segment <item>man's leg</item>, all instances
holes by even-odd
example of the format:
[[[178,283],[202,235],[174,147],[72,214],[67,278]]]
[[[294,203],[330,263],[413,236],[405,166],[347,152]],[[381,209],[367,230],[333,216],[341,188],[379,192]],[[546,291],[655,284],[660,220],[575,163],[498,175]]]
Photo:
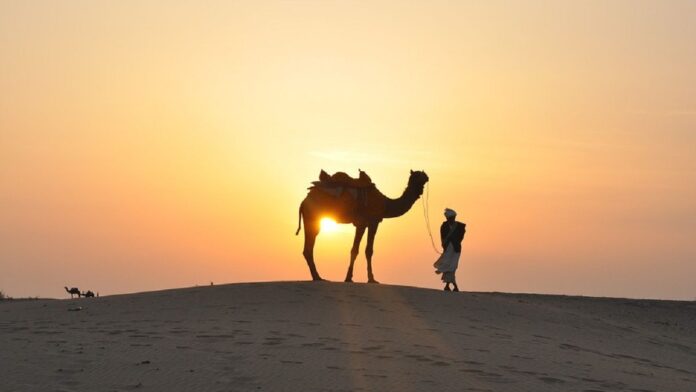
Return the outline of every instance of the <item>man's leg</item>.
[[[453,291],[458,292],[459,290],[456,281],[455,272],[457,271],[453,271],[452,274],[452,282],[454,287]]]

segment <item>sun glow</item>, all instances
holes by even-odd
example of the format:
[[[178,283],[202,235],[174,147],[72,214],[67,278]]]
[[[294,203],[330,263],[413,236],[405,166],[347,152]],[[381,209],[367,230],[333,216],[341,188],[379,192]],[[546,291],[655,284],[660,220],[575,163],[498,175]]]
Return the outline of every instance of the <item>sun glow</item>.
[[[324,217],[326,218],[321,218],[320,225],[320,231],[326,233],[336,232],[338,229],[338,225],[333,219]]]

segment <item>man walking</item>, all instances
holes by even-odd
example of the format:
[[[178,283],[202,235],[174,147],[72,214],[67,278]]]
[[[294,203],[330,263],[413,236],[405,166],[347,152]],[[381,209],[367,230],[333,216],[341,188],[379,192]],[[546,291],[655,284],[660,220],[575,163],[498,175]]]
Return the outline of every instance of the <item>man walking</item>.
[[[442,223],[440,230],[442,247],[445,251],[435,263],[436,274],[442,274],[442,280],[445,284],[444,291],[450,291],[450,284],[454,285],[454,291],[459,291],[456,281],[455,274],[461,253],[461,243],[464,237],[466,230],[466,224],[459,222],[455,220],[457,213],[453,210],[446,207],[444,214],[447,220]]]

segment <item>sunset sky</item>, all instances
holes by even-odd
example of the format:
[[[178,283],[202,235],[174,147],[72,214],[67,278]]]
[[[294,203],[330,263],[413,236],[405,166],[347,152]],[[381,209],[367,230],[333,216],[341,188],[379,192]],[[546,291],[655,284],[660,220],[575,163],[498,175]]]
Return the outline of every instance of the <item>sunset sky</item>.
[[[444,207],[456,209],[468,229],[457,277],[464,290],[548,293],[682,299],[696,299],[696,2],[684,1],[412,1],[377,2],[359,1],[1,1],[0,6],[0,290],[12,296],[65,297],[64,285],[110,294],[216,283],[310,279],[302,253],[302,235],[295,236],[298,206],[320,171],[367,171],[382,192],[395,198],[404,190],[410,169],[426,171],[430,178],[430,212],[433,232],[437,233]],[[376,278],[384,283],[441,288],[431,264],[435,261],[420,200],[405,217],[383,221],[376,240],[374,264]],[[316,251],[317,267],[326,279],[344,279],[354,227],[345,225],[319,236]],[[355,281],[367,280],[363,253],[355,266]]]

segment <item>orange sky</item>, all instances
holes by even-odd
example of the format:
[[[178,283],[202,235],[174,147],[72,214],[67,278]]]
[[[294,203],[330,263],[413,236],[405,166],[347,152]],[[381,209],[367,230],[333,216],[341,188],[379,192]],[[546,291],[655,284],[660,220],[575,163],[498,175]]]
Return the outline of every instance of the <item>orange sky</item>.
[[[298,205],[320,170],[367,171],[385,194],[395,197],[404,189],[410,169],[425,170],[430,177],[431,217],[436,232],[444,206],[455,208],[468,226],[458,278],[464,289],[662,298],[696,299],[696,83],[696,4],[687,1],[539,2],[335,2],[3,1],[0,10],[0,290],[14,296],[63,296],[64,284],[107,294],[224,282],[307,279],[309,275],[301,254],[302,236],[294,237]],[[431,266],[434,260],[419,201],[407,215],[381,224],[374,259],[376,278],[386,283],[440,288]],[[320,234],[316,252],[318,268],[327,279],[340,280],[345,276],[353,227],[343,225],[338,232]],[[365,263],[362,254],[356,264],[356,280],[365,281]]]

